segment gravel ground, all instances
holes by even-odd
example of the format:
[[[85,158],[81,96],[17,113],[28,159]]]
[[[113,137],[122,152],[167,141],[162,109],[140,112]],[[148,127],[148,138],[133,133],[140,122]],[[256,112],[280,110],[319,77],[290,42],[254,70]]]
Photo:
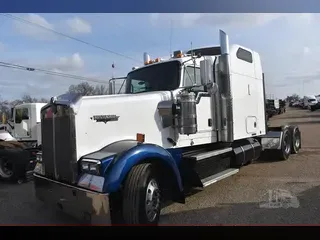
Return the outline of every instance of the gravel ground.
[[[173,204],[163,209],[162,224],[290,224],[320,224],[320,138],[315,137],[320,135],[320,112],[310,112],[306,110],[289,110],[284,114],[271,118],[271,125],[278,125],[286,123],[293,123],[299,125],[302,133],[302,149],[298,155],[291,155],[289,161],[278,161],[258,162],[242,168],[238,174],[210,186],[203,191],[194,194],[188,197],[186,204]],[[47,208],[34,198],[33,184],[30,182],[20,185],[0,183],[0,224],[78,224],[75,220],[65,215]]]

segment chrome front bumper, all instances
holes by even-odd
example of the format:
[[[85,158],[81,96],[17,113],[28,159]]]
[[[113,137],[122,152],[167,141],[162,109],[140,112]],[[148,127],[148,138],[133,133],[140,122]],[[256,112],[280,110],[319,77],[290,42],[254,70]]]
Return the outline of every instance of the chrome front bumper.
[[[111,221],[109,205],[109,199],[108,194],[103,194],[69,185],[58,182],[36,174],[34,174],[34,179],[35,193],[37,198],[44,203],[52,206],[81,221],[92,224],[105,224],[110,225]]]

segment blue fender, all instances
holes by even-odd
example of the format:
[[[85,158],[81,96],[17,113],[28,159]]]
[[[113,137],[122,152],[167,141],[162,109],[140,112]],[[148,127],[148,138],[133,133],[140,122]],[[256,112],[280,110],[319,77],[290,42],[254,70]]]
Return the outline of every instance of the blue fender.
[[[184,190],[183,189],[182,182],[179,170],[176,162],[172,155],[168,151],[161,147],[153,144],[141,144],[130,149],[123,154],[115,158],[114,162],[110,164],[106,172],[105,179],[105,184],[104,188],[105,192],[115,192],[119,190],[121,184],[133,166],[146,159],[151,158],[156,158],[165,162],[173,171],[175,175],[180,191]]]

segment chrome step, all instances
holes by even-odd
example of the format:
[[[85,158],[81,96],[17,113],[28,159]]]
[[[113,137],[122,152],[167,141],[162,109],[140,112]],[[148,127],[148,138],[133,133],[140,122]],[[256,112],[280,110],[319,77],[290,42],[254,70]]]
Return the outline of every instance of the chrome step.
[[[239,172],[239,169],[235,168],[231,168],[229,169],[228,169],[216,174],[201,180],[203,187],[206,187],[223,179],[233,175]]]
[[[227,153],[232,151],[232,148],[230,147],[222,149],[221,149],[205,152],[204,152],[189,156],[187,157],[190,158],[195,159],[197,161],[203,160],[211,157],[217,156],[222,154]]]

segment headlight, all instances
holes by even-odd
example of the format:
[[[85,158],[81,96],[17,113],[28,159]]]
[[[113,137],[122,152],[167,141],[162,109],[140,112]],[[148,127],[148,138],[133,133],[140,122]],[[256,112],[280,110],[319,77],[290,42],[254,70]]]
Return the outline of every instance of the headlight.
[[[100,175],[101,171],[100,172],[101,166],[101,162],[97,160],[87,159],[82,159],[80,163],[81,171],[87,173],[91,173],[96,175]]]
[[[42,162],[42,152],[38,152],[36,155],[36,161],[38,162]]]
[[[37,162],[35,167],[34,169],[34,173],[40,174],[41,175],[45,175],[45,169],[44,165],[40,162]]]

